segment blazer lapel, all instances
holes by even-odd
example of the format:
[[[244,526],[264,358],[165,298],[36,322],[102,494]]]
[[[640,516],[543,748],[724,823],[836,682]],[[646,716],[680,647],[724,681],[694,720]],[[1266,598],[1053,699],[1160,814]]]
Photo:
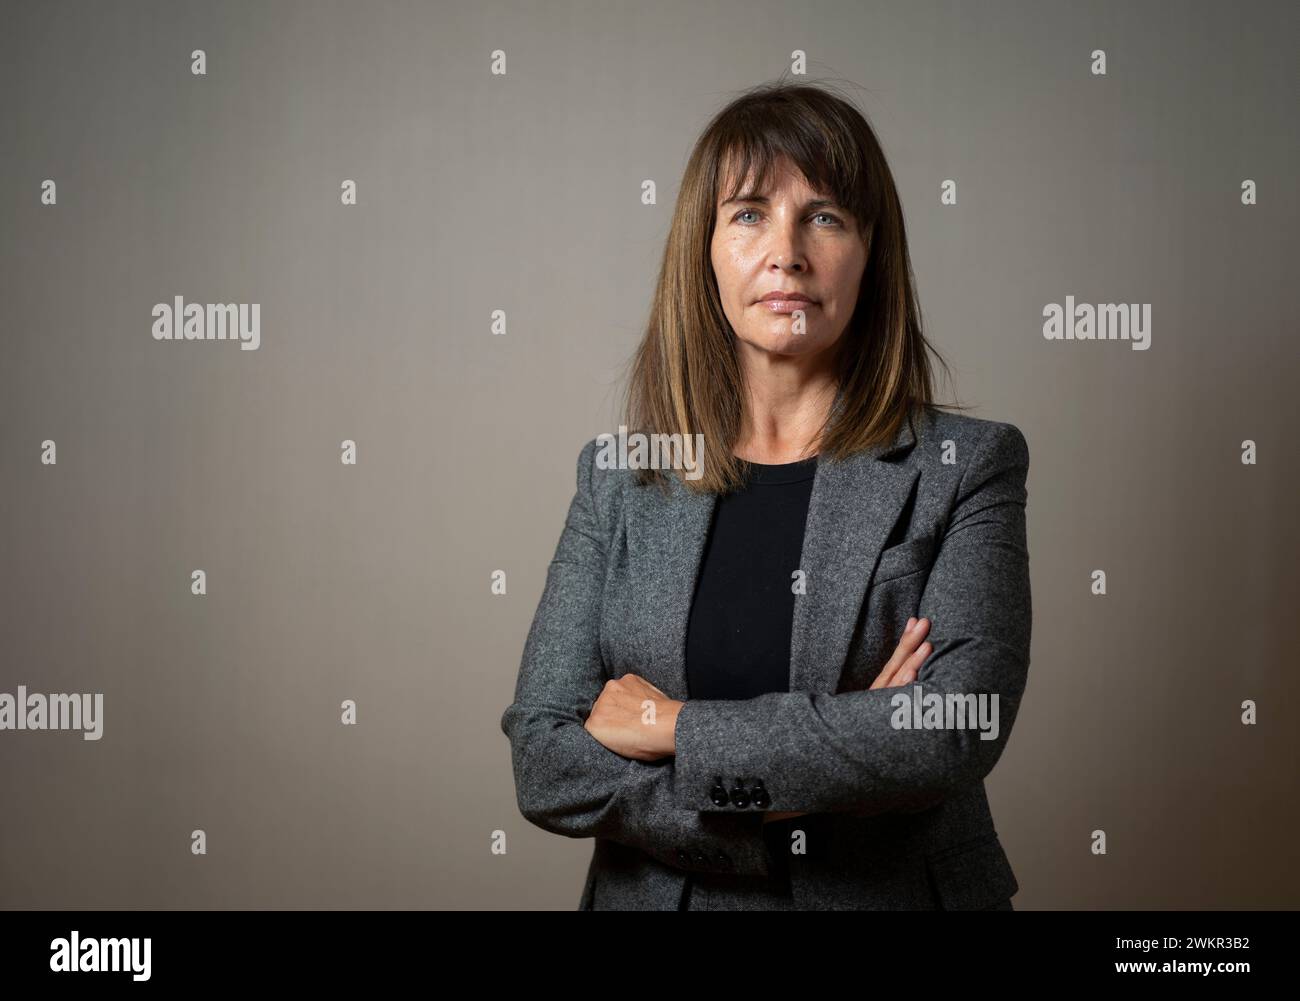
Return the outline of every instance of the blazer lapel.
[[[910,422],[905,422],[891,443],[869,449],[841,463],[818,462],[809,504],[800,567],[805,573],[806,593],[795,597],[789,690],[835,693],[872,573],[885,542],[919,474],[918,467],[893,465],[880,460],[916,442]],[[657,507],[657,518],[652,534],[662,554],[648,607],[657,610],[654,623],[662,643],[656,647],[658,668],[651,680],[673,698],[685,699],[688,694],[685,663],[688,620],[716,502],[716,494],[694,494],[674,477],[668,502]]]
[[[918,467],[879,461],[885,456],[914,443],[914,435],[908,423],[890,445],[863,452],[842,463],[818,464],[808,511],[801,562],[807,593],[795,596],[789,690],[835,694],[868,586],[879,556],[920,472]]]
[[[657,506],[652,538],[661,557],[652,553],[655,585],[642,611],[651,615],[653,621],[646,624],[661,641],[653,645],[653,662],[660,668],[650,680],[672,698],[684,700],[689,696],[685,663],[687,632],[690,611],[716,502],[716,494],[694,494],[674,476],[671,482],[671,494],[666,503]]]

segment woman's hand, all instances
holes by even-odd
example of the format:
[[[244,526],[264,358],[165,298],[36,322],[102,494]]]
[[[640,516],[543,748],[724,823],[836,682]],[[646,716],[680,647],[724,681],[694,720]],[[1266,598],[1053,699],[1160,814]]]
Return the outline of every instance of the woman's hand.
[[[603,746],[624,757],[645,761],[652,761],[675,753],[675,729],[678,712],[684,703],[671,698],[640,676],[630,673],[619,678],[607,681],[583,726]],[[648,709],[643,704],[647,699],[654,703],[654,714],[647,719]]]
[[[909,618],[903,635],[892,656],[870,687],[872,689],[903,686],[914,682],[921,665],[932,651],[932,644],[920,642],[927,633],[930,624],[928,619]],[[808,811],[779,812],[770,811],[764,814],[763,823],[804,815]]]
[[[874,683],[870,686],[870,690],[891,687],[900,687],[912,683],[916,678],[922,664],[932,651],[932,644],[919,642],[927,634],[930,623],[928,619],[909,618],[905,631],[892,656],[881,671]]]

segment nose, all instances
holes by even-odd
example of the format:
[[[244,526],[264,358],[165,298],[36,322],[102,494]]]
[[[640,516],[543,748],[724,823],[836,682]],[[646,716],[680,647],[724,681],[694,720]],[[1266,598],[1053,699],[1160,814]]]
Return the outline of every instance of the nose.
[[[807,269],[807,261],[802,243],[799,227],[797,222],[771,227],[770,235],[769,257],[773,266],[783,271],[799,272]]]

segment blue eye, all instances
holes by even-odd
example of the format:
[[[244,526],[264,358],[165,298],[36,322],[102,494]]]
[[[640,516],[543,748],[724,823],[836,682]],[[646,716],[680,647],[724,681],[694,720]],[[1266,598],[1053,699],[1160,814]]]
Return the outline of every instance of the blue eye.
[[[832,228],[843,225],[841,220],[836,216],[828,212],[820,212],[814,214],[813,218],[823,216],[833,221],[830,226],[822,226],[817,228]],[[733,222],[741,220],[741,216],[752,213],[757,214],[758,210],[750,209],[746,209],[738,211],[733,218]]]

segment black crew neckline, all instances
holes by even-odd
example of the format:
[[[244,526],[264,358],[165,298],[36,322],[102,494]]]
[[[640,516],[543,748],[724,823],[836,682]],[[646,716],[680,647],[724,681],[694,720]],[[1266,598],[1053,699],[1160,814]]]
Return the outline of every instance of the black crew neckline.
[[[793,483],[815,478],[818,455],[793,462],[781,464],[761,464],[742,459],[740,460],[749,473],[750,482],[762,485]]]

